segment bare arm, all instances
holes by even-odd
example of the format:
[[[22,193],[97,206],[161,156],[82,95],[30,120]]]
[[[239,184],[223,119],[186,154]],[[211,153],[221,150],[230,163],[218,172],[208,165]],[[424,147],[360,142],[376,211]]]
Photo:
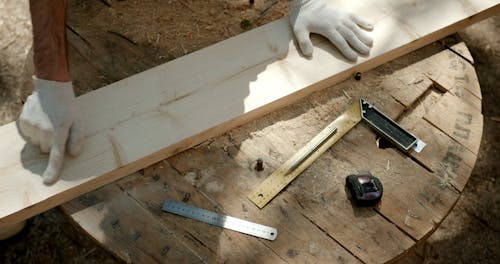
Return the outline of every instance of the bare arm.
[[[44,183],[52,183],[57,179],[62,163],[64,152],[64,147],[67,131],[60,132],[61,129],[55,130],[62,125],[68,127],[65,123],[71,123],[73,127],[71,134],[81,134],[77,137],[72,136],[72,151],[76,153],[79,148],[74,146],[83,143],[83,133],[81,129],[73,129],[78,125],[75,117],[77,112],[75,109],[73,89],[70,80],[68,69],[65,34],[66,0],[30,0],[30,10],[32,19],[35,73],[34,83],[35,91],[28,98],[21,113],[19,125],[22,132],[28,139],[41,146],[44,152],[48,152],[52,148],[48,166],[44,174]],[[0,230],[0,240],[13,236],[25,226],[26,220]]]
[[[35,69],[35,77],[42,79],[63,82],[68,82],[70,79],[68,68],[66,43],[65,28],[65,24],[67,0],[30,0],[30,8],[33,30],[34,59]]]
[[[42,152],[49,153],[48,164],[43,174],[43,183],[52,184],[58,180],[63,165],[66,149],[72,155],[78,155],[82,148],[84,140],[83,119],[74,94],[72,82],[69,75],[65,34],[66,0],[30,0],[30,9],[32,17],[35,73],[33,93],[28,97],[19,118],[19,127],[20,131],[30,143],[40,146]]]

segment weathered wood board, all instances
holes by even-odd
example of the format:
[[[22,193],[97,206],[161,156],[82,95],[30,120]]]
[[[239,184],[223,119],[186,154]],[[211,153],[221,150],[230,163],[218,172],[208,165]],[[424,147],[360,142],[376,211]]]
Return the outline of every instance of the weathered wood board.
[[[52,186],[43,186],[40,176],[46,165],[47,156],[40,153],[21,138],[15,124],[11,123],[0,128],[0,147],[2,154],[0,161],[0,197],[3,201],[0,210],[0,227],[25,219],[147,166],[257,117],[295,101],[310,93],[341,81],[357,71],[365,71],[418,48],[470,24],[497,13],[500,9],[499,0],[432,1],[428,0],[411,1],[362,0],[336,2],[337,6],[348,11],[356,10],[358,14],[373,20],[376,24],[373,33],[375,43],[369,56],[360,58],[356,64],[345,60],[332,45],[322,38],[315,38],[316,49],[312,59],[304,59],[297,50],[287,20],[283,19],[130,77],[79,97],[78,102],[85,115],[87,130],[87,139],[84,151],[78,158],[66,159],[61,180]]]
[[[442,130],[446,124],[432,124],[425,119],[430,115],[445,116],[464,106],[457,104],[443,110],[441,106],[449,96],[466,104],[467,99],[454,95],[452,87],[436,89],[437,84],[425,75],[428,70],[443,64],[437,59],[444,57],[451,63],[455,58],[448,57],[450,51],[445,50],[402,69],[397,61],[365,73],[361,81],[350,80],[311,95],[293,105],[237,128],[204,144],[175,155],[144,170],[143,175],[134,174],[117,182],[119,197],[124,194],[140,205],[122,212],[115,210],[109,218],[126,218],[132,209],[138,214],[148,214],[147,219],[154,218],[155,225],[159,223],[197,256],[208,262],[291,263],[383,263],[398,260],[413,250],[437,228],[453,207],[469,177],[477,156]],[[261,211],[245,197],[269,175],[293,155],[322,129],[351,105],[361,95],[390,116],[400,120],[429,145],[419,154],[406,155],[394,149],[379,149],[375,143],[375,134],[362,124],[358,125],[318,159]],[[162,212],[160,208],[165,198],[183,201],[189,204],[278,228],[279,235],[275,241],[266,241]],[[384,198],[376,208],[357,208],[352,206],[344,190],[345,175],[369,170],[381,179],[384,185]],[[120,244],[119,250],[110,249],[124,260],[129,257],[121,252],[133,252],[140,249],[129,240],[124,240],[111,232],[113,226],[100,224],[102,230],[96,230],[92,212],[95,205],[84,210],[67,212],[83,229],[105,246],[111,243]],[[256,158],[264,159],[264,170],[260,172],[254,170]],[[62,206],[68,208],[81,207],[80,198]],[[112,207],[116,200],[109,199],[103,206]],[[163,246],[165,238],[158,238],[155,243]],[[479,145],[479,138],[474,138],[472,144]],[[475,108],[471,107],[464,110],[475,112]],[[249,246],[255,249],[252,253],[247,250]],[[105,239],[99,236],[103,233],[108,234]],[[453,74],[447,74],[448,78],[454,79]]]
[[[120,252],[115,255],[129,263],[158,263],[171,262],[175,263],[188,262],[201,262],[203,258],[185,246],[167,226],[163,225],[145,209],[115,185],[108,185],[93,193],[79,197],[77,202],[67,204],[64,209],[67,214],[74,215],[78,225],[94,234],[96,239],[110,252]],[[164,242],[158,244],[158,239]],[[76,219],[85,219],[85,221],[80,221]],[[88,221],[89,217],[93,221]]]
[[[448,93],[438,103],[435,107],[424,116],[424,118],[435,126],[440,128],[444,132],[460,143],[473,153],[477,154],[479,149],[479,143],[482,136],[483,118],[482,113],[456,96]],[[449,115],[444,116],[440,113],[447,112]],[[450,109],[454,109],[451,112]]]

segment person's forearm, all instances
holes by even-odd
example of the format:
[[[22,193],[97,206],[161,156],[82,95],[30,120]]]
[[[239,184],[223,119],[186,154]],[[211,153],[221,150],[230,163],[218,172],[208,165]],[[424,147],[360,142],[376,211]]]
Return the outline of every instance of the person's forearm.
[[[35,67],[35,75],[37,78],[56,81],[65,82],[70,81],[67,58],[65,30],[65,21],[67,0],[30,0],[30,9],[32,21],[33,31],[34,61]]]

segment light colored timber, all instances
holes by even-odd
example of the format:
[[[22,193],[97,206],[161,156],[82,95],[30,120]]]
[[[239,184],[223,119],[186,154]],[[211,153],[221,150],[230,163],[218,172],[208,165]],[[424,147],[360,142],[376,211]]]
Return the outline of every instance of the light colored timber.
[[[500,9],[499,0],[445,0],[441,1],[423,0],[359,0],[355,1],[334,1],[340,8],[351,11],[375,21],[375,30],[371,33],[375,40],[370,56],[361,58],[355,63],[347,62],[324,38],[315,38],[315,51],[312,59],[303,58],[295,46],[287,19],[282,19],[112,84],[77,98],[85,117],[87,132],[87,139],[84,151],[78,158],[66,160],[60,181],[51,186],[42,185],[41,175],[46,165],[47,156],[39,154],[37,148],[27,145],[18,132],[14,122],[0,128],[0,227],[28,218],[147,166],[257,117],[295,101],[310,93],[342,81],[356,72],[362,72],[421,47],[462,28],[497,13]]]

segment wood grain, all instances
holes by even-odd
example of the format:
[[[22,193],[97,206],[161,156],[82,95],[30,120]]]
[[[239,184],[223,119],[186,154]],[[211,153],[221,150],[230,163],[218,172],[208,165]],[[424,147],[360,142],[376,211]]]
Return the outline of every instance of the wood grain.
[[[281,166],[255,189],[247,197],[261,209],[270,201],[311,164],[362,120],[361,113],[361,107],[359,102],[354,102],[346,111],[327,126],[302,148],[298,151],[286,162]],[[301,157],[306,157],[293,171],[289,171],[293,165],[301,160]],[[326,135],[332,133],[332,131],[337,131],[326,139]],[[313,153],[308,156],[305,153]]]
[[[330,151],[324,154],[263,209],[266,212],[293,205],[308,219],[316,225],[355,256],[365,263],[383,263],[398,256],[402,252],[412,247],[414,243],[411,238],[370,208],[355,208],[346,197],[344,189],[345,178],[348,168],[355,170],[353,163],[358,160],[355,156],[338,160],[333,160],[330,153],[337,152],[338,141]],[[279,146],[290,145],[291,138],[282,135],[281,131],[266,132],[267,141],[260,137],[245,140],[245,147],[238,148],[238,160],[248,160],[261,150],[279,148],[281,157],[292,155],[297,151],[289,151],[284,147]],[[278,160],[274,160],[271,156],[266,158],[270,172],[282,164]],[[356,128],[347,134],[358,135]],[[268,144],[269,140],[273,143],[272,147]],[[361,147],[357,143],[355,148]]]
[[[15,123],[8,124],[0,128],[2,156],[0,160],[0,197],[3,201],[0,210],[0,227],[23,220],[138,170],[264,114],[295,101],[310,93],[339,82],[356,72],[365,71],[416,49],[466,26],[497,13],[500,8],[498,0],[436,1],[427,0],[413,1],[364,0],[360,1],[340,1],[337,6],[374,20],[376,24],[372,34],[375,40],[370,56],[360,58],[357,63],[348,62],[324,38],[314,38],[315,52],[312,59],[304,59],[295,47],[287,20],[282,19],[125,79],[79,97],[78,102],[84,114],[87,129],[85,150],[77,159],[67,158],[60,181],[51,186],[43,185],[40,176],[46,165],[47,156],[38,154],[37,149],[27,144],[18,133]]]
[[[274,242],[262,241],[284,260],[288,262],[301,263],[311,262],[316,263],[327,263],[334,259],[341,259],[347,263],[357,263],[356,258],[339,244],[333,240],[305,216],[299,206],[292,200],[282,200],[261,210],[246,198],[248,188],[260,180],[259,173],[248,167],[236,162],[220,147],[204,147],[187,151],[168,159],[169,163],[191,183],[222,208],[230,214],[262,223],[267,223],[272,226],[278,228],[279,232],[278,238]],[[193,174],[199,176],[192,179]]]
[[[85,219],[85,221],[78,221],[78,225],[89,233],[108,250],[129,263],[157,263],[172,262],[176,263],[187,262],[202,262],[202,258],[183,244],[166,226],[162,224],[150,213],[115,185],[108,185],[91,194],[80,196],[78,202],[69,204],[63,208],[66,214],[74,215],[74,219]],[[159,239],[163,243],[158,243]]]
[[[483,117],[481,113],[475,108],[469,104],[466,103],[458,97],[450,93],[446,93],[436,106],[429,111],[423,118],[435,126],[460,143],[470,151],[477,155],[482,137]],[[447,115],[443,115],[442,113],[447,113]]]
[[[412,153],[412,156],[424,164],[438,175],[442,181],[449,183],[460,191],[462,191],[469,178],[476,160],[477,156],[458,142],[425,120],[420,120],[412,131],[412,133],[418,134],[419,136],[427,145],[421,153]]]
[[[447,93],[439,92],[424,73],[437,65],[435,58],[448,51],[437,52],[435,44],[425,47],[425,59],[419,58],[412,60],[410,55],[366,73],[359,82],[352,79],[309,96],[297,103],[258,119],[145,169],[143,175],[134,174],[117,182],[119,189],[136,202],[158,222],[173,233],[194,255],[210,261],[262,261],[264,257],[270,262],[307,263],[354,263],[360,262],[375,263],[393,261],[408,254],[435,230],[453,207],[470,175],[470,169],[478,158],[457,141],[424,119],[425,115],[436,110],[445,95],[454,96],[452,88],[441,89]],[[397,118],[416,135],[428,144],[420,154],[412,153],[406,155],[396,149],[379,149],[375,142],[375,134],[361,123],[330,148],[264,208],[260,210],[246,198],[251,191],[305,145],[328,124],[338,117],[360,96],[365,97],[392,118]],[[258,240],[276,254],[267,256],[268,250],[253,256],[246,250],[257,239],[240,234],[163,213],[159,209],[166,196],[211,210],[276,227],[280,230],[276,241]],[[368,170],[382,179],[385,191],[382,202],[376,208],[359,208],[351,205],[344,188],[346,175]],[[83,223],[94,221],[86,215],[75,212],[71,217]],[[263,158],[264,171],[254,170],[256,158]],[[89,229],[92,236],[102,235],[101,230]],[[151,242],[164,245],[163,238]],[[69,203],[81,207],[78,199]],[[109,235],[110,240],[102,243],[113,243],[114,237]],[[401,67],[401,61],[406,62],[407,67]],[[448,112],[440,112],[444,117]],[[414,80],[415,76],[423,80]]]
[[[373,140],[374,136],[372,132],[363,127],[359,127],[353,134],[347,135],[341,143],[333,149],[333,163],[346,160],[355,161],[351,164],[352,174],[368,170],[381,179],[384,187],[384,199],[376,209],[398,227],[417,241],[420,240],[437,227],[438,223],[448,214],[458,198],[458,193],[446,184],[442,184],[438,177],[430,173],[423,167],[395,149],[379,149]]]
[[[465,43],[462,42],[460,43],[452,46],[448,48],[463,57],[466,60],[471,64],[474,65],[474,59],[471,54],[467,47],[466,47]]]
[[[169,228],[182,242],[190,247],[196,254],[201,255],[207,263],[220,263],[236,261],[258,263],[268,262],[275,263],[286,263],[272,248],[273,243],[266,243],[259,239],[240,233],[219,227],[211,226],[205,223],[161,211],[161,206],[166,198],[184,202],[205,209],[270,226],[274,225],[269,218],[263,220],[257,215],[248,215],[248,218],[226,207],[224,202],[220,203],[211,197],[212,192],[224,192],[224,186],[218,183],[208,175],[204,174],[198,175],[199,179],[193,178],[192,181],[199,181],[210,180],[211,184],[207,183],[211,193],[191,184],[182,178],[189,178],[192,174],[186,176],[179,173],[167,163],[162,163],[155,172],[154,179],[139,177],[126,178],[118,183],[126,193],[135,199],[145,208],[158,217],[159,221]],[[237,198],[229,193],[224,193],[229,201],[237,202],[237,206],[242,208]],[[278,239],[287,237],[286,231],[280,229]],[[251,204],[248,201],[247,206]]]
[[[461,97],[463,92],[467,91],[472,94],[480,100],[482,97],[476,73],[474,67],[467,61],[451,51],[445,51],[433,57],[434,61],[434,64],[432,68],[428,69],[427,76],[439,86],[443,89],[453,90],[456,96]]]

